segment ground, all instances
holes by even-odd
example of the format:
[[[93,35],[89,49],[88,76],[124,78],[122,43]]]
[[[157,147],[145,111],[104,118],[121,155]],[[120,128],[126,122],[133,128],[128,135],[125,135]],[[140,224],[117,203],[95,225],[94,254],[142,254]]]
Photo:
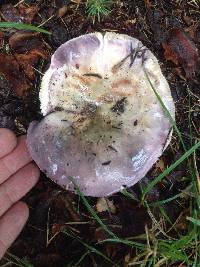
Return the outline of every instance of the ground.
[[[200,155],[193,149],[199,140],[200,124],[200,79],[198,51],[200,47],[200,0],[134,0],[114,1],[110,7],[111,13],[107,16],[103,16],[99,21],[87,16],[84,1],[57,0],[51,1],[40,0],[10,1],[2,1],[0,8],[2,21],[25,22],[34,25],[40,25],[52,33],[52,35],[7,29],[1,29],[0,38],[0,127],[7,127],[13,130],[18,134],[26,133],[29,123],[33,120],[41,118],[38,95],[42,75],[48,67],[51,55],[58,46],[70,39],[79,35],[95,31],[112,31],[128,34],[139,39],[157,56],[162,70],[169,83],[176,106],[176,123],[171,143],[160,159],[141,182],[121,193],[116,194],[106,199],[84,198],[81,193],[77,195],[68,192],[55,185],[43,173],[38,184],[25,198],[30,208],[30,218],[25,228],[1,262],[1,266],[65,267],[70,266],[168,266],[200,266],[200,237],[199,230],[200,222],[199,218],[200,200],[200,180],[198,171]],[[183,161],[181,156],[190,152],[191,156]],[[169,167],[174,163],[178,166],[170,171]],[[157,181],[154,186],[150,187],[152,181]]]

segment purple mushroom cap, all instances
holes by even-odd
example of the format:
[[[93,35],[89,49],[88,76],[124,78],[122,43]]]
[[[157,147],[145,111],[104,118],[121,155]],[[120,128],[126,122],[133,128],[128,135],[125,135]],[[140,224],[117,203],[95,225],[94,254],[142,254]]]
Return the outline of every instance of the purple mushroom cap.
[[[43,78],[40,93],[41,108],[44,118],[39,122],[33,122],[29,125],[27,142],[29,150],[33,158],[42,171],[55,182],[66,189],[74,191],[74,187],[70,178],[71,176],[85,195],[100,197],[107,196],[119,191],[125,186],[131,186],[144,177],[147,172],[157,160],[169,142],[171,134],[171,125],[145,75],[144,69],[169,112],[174,117],[174,105],[168,84],[161,71],[157,60],[153,54],[136,39],[125,35],[110,33],[94,33],[81,36],[67,42],[58,48],[52,57],[51,64]]]

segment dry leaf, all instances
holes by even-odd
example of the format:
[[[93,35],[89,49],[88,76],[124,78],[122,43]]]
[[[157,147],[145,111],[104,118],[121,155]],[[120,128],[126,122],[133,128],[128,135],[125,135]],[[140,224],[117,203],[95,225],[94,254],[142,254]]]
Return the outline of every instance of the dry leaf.
[[[22,31],[24,30],[20,31],[18,31],[10,36],[9,40],[9,44],[12,49],[18,52],[23,52],[21,49],[26,49],[24,52],[27,51],[27,48],[28,46],[28,50],[31,49],[32,49],[33,44],[35,48],[36,44],[37,46],[37,42],[35,42],[39,39],[35,38],[40,34],[37,32]]]
[[[59,8],[58,13],[59,18],[60,17],[64,17],[66,15],[68,8],[65,4],[63,7]]]
[[[126,255],[125,254],[124,261],[124,262],[128,264],[129,263],[131,258],[130,253]]]
[[[11,35],[9,39],[9,44],[12,50],[13,50],[18,53],[26,53],[31,50],[36,49],[34,50],[42,51],[43,55],[46,55],[47,51],[47,49],[44,44],[44,43],[40,38],[40,33],[36,33],[25,31],[17,31],[17,32]]]
[[[34,67],[38,62],[41,57],[42,56],[37,53],[39,52],[34,50],[32,51],[31,51],[27,54],[19,54],[15,53],[14,55],[16,59],[17,60],[20,67],[21,67],[28,78],[33,81],[35,77],[35,71]]]
[[[176,28],[173,28],[169,33],[168,40],[164,43],[163,44],[163,48],[165,49],[165,53],[164,54],[166,59],[171,61],[177,65],[180,64],[183,68],[185,71],[187,79],[188,78],[192,78],[195,74],[197,67],[197,66],[199,59],[199,55],[198,50],[195,45],[186,34],[185,32],[180,29]]]
[[[2,6],[0,11],[1,13],[2,18],[6,21],[13,22],[23,22],[23,18],[20,14],[18,10],[11,4],[7,4]]]
[[[20,66],[23,70],[26,75],[30,80],[34,80],[35,76],[35,70],[34,68],[37,64],[40,58],[46,58],[46,56],[43,52],[38,49],[39,50],[35,49],[26,54],[21,54],[15,53],[14,55]]]
[[[4,45],[4,35],[2,31],[0,31],[0,49],[2,49]]]
[[[11,49],[15,52],[14,54],[15,58],[18,62],[19,65],[26,75],[30,80],[34,80],[35,76],[35,72],[34,68],[38,62],[40,58],[46,59],[47,57],[47,50],[43,42],[39,39],[40,37],[39,33],[34,33],[23,31],[18,31],[9,38],[9,44]]]
[[[116,208],[113,203],[113,201],[111,201],[105,198],[99,198],[97,201],[96,208],[98,213],[99,212],[103,212],[108,211],[114,214],[116,212]]]
[[[21,96],[23,96],[30,88],[30,83],[26,78],[24,74],[20,69],[20,67],[14,56],[10,55],[6,55],[2,53],[0,53],[0,73],[4,75],[7,80],[11,83],[16,95]]]
[[[106,239],[107,237],[107,236],[104,230],[100,227],[98,228],[96,228],[94,232],[94,236],[96,241],[99,242]]]
[[[159,169],[162,173],[165,169],[165,165],[163,160],[161,159],[159,159],[156,163],[156,165],[155,165],[157,169]]]
[[[152,6],[152,0],[145,0],[145,5],[148,9],[149,8]]]
[[[22,4],[21,4],[16,7],[15,7],[11,4],[5,4],[7,5],[2,5],[1,10],[0,10],[2,18],[6,21],[11,22],[16,22],[23,23],[21,22],[27,23],[31,23],[37,13],[38,13],[39,9],[38,5],[26,6],[28,5]]]
[[[31,23],[38,12],[40,8],[38,7],[40,6],[36,5],[28,6],[22,3],[18,7],[19,12],[21,16],[22,18],[23,16],[23,21],[27,23]]]

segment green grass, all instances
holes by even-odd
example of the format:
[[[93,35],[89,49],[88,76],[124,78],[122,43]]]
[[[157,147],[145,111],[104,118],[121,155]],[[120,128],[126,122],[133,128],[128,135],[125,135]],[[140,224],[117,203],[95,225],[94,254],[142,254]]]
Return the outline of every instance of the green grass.
[[[149,184],[145,189],[143,193],[143,201],[145,196],[145,195],[151,191],[156,184],[160,182],[164,178],[171,172],[186,159],[194,153],[194,151],[198,149],[200,146],[200,140],[198,143],[193,146],[187,151],[176,161],[172,164],[166,169],[157,177],[151,182]]]
[[[162,100],[162,99],[156,90],[156,89],[153,85],[152,81],[151,81],[147,72],[145,68],[143,68],[145,76],[149,83],[151,88],[152,89],[160,104],[163,110],[170,122],[176,132],[181,143],[183,147],[185,152],[187,151],[185,144],[183,140],[182,135],[176,124],[175,120],[174,119],[169,111]]]
[[[0,265],[2,267],[12,266],[23,267],[35,267],[25,259],[21,259],[14,255],[10,253],[6,253],[6,256],[4,258],[7,262],[7,263]]]
[[[38,32],[46,34],[51,34],[50,32],[42,28],[28,24],[13,22],[0,22],[0,28],[12,28],[20,30],[26,30]]]
[[[108,262],[112,264],[114,264],[114,262],[108,258],[105,254],[98,250],[94,245],[90,245],[86,243],[82,240],[73,234],[66,231],[63,231],[63,233],[70,237],[75,239],[84,246],[87,250],[74,266],[78,266],[82,262],[85,257],[91,253],[95,253],[97,255],[101,257]]]
[[[111,6],[113,2],[114,1],[108,0],[88,0],[86,6],[86,8],[88,16],[92,17],[94,21],[97,17],[98,21],[100,21],[101,16],[108,16],[111,11]]]
[[[187,221],[188,220],[194,224],[195,225],[200,227],[200,220],[198,219],[193,218],[191,217],[187,217]]]
[[[144,248],[145,247],[144,244],[127,240],[125,239],[121,239],[116,235],[109,229],[108,228],[103,222],[97,214],[96,212],[89,203],[87,199],[80,190],[78,186],[75,182],[73,178],[74,177],[70,177],[70,179],[72,182],[75,188],[83,203],[89,212],[96,221],[109,236],[112,237],[112,238],[104,240],[105,241],[98,242],[101,243],[108,242],[121,243],[130,246],[135,246],[140,248]]]
[[[175,120],[174,119],[162,100],[162,99],[156,90],[156,89],[153,84],[149,77],[149,76],[145,68],[143,68],[145,76],[149,83],[151,88],[152,89],[160,104],[166,116],[169,120],[175,131],[185,152],[185,154],[181,157],[168,168],[150,183],[144,191],[143,194],[143,200],[145,196],[158,182],[159,182],[168,174],[172,171],[186,159],[194,152],[198,149],[200,145],[200,141],[188,150],[183,140],[182,135],[176,124]],[[194,173],[189,163],[189,170],[192,177],[193,177]],[[192,140],[192,136],[191,127],[190,125],[190,132],[191,140]],[[190,107],[190,101],[191,101],[189,97],[189,109]],[[189,123],[191,123],[190,118],[190,114],[189,117]],[[192,141],[191,142],[192,145]]]

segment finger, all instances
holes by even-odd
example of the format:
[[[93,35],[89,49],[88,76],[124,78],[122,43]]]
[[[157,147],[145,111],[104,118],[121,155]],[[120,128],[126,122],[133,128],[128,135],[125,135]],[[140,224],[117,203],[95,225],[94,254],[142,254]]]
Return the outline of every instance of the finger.
[[[16,147],[17,143],[17,139],[14,133],[8,129],[4,128],[0,128],[0,159],[8,154]]]
[[[26,204],[22,202],[17,202],[0,220],[0,259],[2,258],[6,251],[18,236],[25,224],[27,220],[29,215],[29,211],[27,206]]]
[[[28,164],[32,160],[28,152],[26,144],[26,137],[24,136],[22,136],[18,138],[18,142],[17,147],[13,150],[14,151],[3,158],[0,159],[0,184],[4,182],[7,179],[13,174],[17,172],[19,169]]]
[[[39,169],[32,163],[31,163],[21,169],[5,182],[0,186],[0,216],[4,214],[11,206],[25,195],[37,182],[39,178]]]

